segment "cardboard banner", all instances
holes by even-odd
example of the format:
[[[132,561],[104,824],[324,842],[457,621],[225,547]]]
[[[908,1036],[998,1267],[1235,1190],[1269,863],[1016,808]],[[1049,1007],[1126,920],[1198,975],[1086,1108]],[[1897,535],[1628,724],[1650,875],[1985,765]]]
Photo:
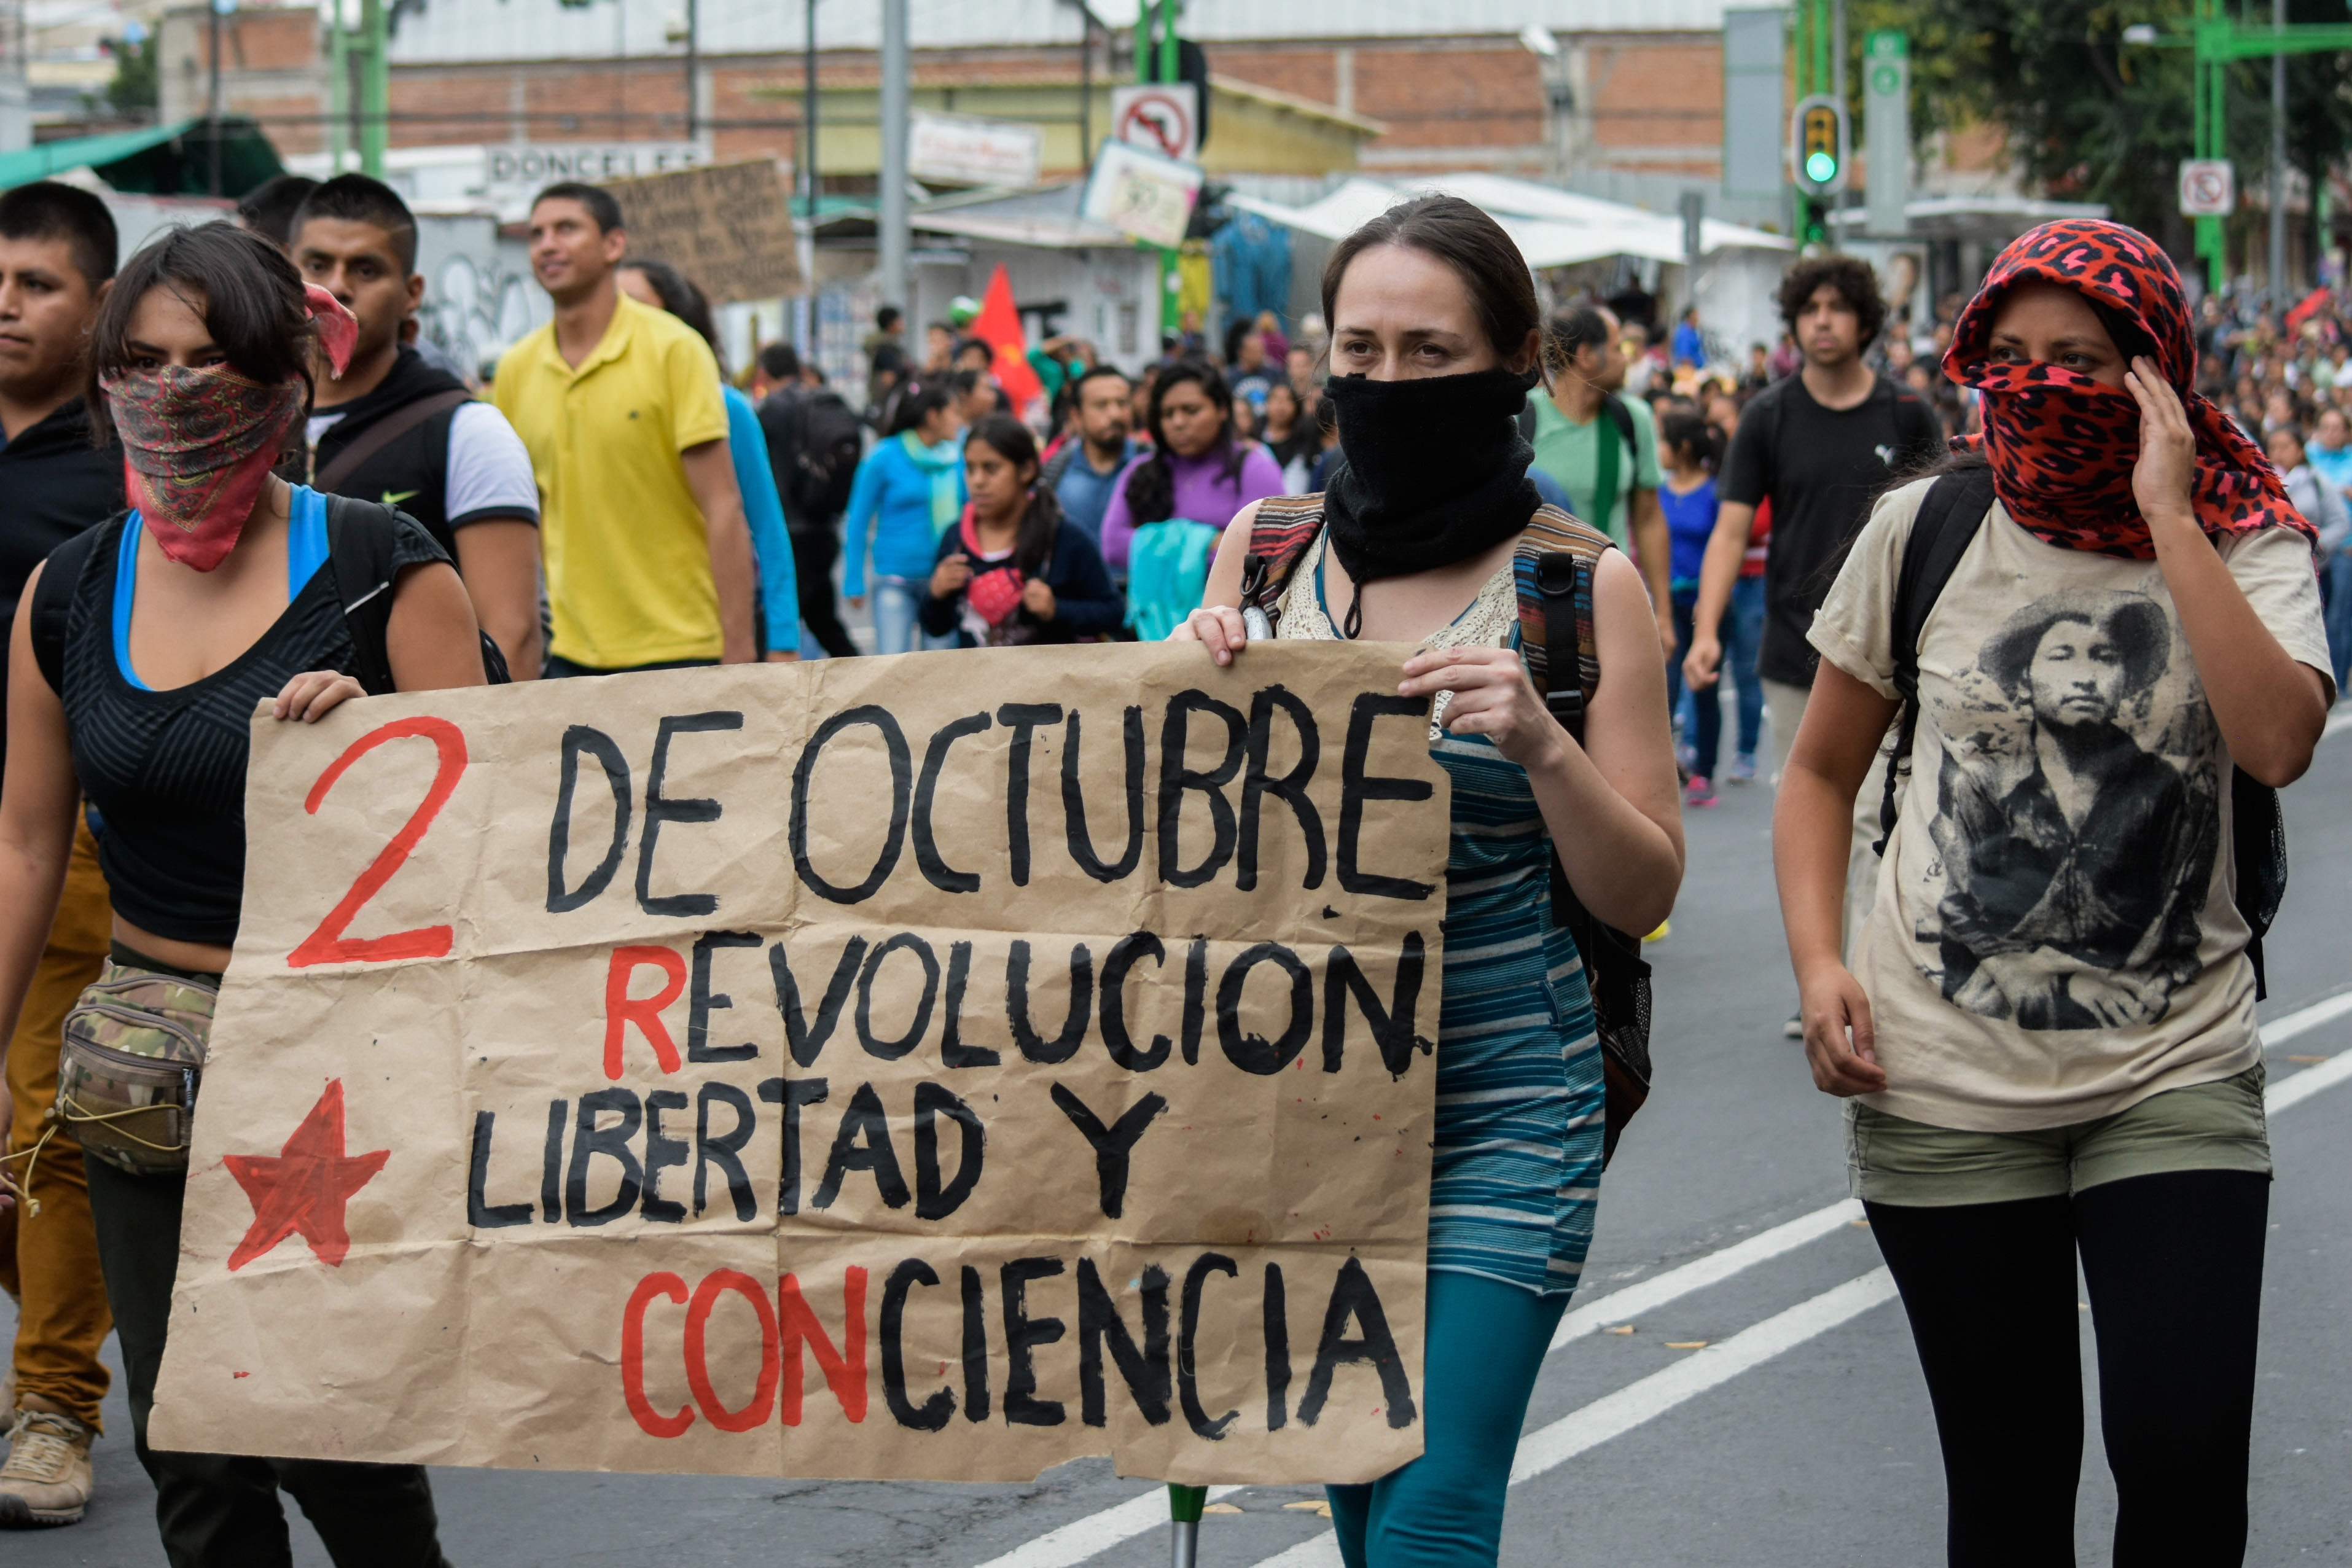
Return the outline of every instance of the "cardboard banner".
[[[198,1104],[179,1273],[152,1439],[164,1448],[468,1466],[1002,1481],[1107,1451],[1127,1474],[1190,1481],[1370,1480],[1421,1452],[1423,1303],[1449,788],[1428,751],[1426,706],[1394,695],[1402,647],[1281,643],[1217,671],[1197,647],[1096,645],[670,672],[350,702],[316,727],[255,720],[245,913]]]
[[[668,261],[701,287],[713,305],[772,299],[802,290],[798,243],[786,199],[786,173],[773,159],[759,159],[605,182],[604,186],[621,204],[631,256]]]

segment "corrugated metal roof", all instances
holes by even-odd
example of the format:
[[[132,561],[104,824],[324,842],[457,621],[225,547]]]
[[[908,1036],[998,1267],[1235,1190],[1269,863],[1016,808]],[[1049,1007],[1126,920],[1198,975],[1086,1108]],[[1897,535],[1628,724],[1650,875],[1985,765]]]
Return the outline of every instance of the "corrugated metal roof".
[[[1354,0],[1343,6],[1271,6],[1259,0],[1190,0],[1181,30],[1198,41],[1483,35],[1512,36],[1536,22],[1560,35],[1585,32],[1716,32],[1727,0]],[[603,0],[583,9],[564,7],[555,0],[441,0],[403,18],[393,46],[393,59],[406,65],[496,59],[651,57],[682,55],[682,46],[666,36],[678,11],[673,0]],[[1079,13],[1062,0],[909,0],[909,33],[918,48],[1076,44]],[[790,0],[700,0],[700,46],[709,54],[801,50],[806,6]],[[816,17],[819,47],[878,48],[881,0],[824,0]],[[1132,26],[1137,0],[1094,0],[1094,13],[1110,26]]]

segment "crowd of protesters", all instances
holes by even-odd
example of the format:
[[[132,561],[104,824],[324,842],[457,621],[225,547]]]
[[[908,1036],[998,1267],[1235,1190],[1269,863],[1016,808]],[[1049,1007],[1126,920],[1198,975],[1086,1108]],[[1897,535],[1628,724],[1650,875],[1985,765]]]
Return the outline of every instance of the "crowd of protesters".
[[[103,203],[50,182],[0,193],[0,559],[9,703],[0,829],[0,1013],[7,1036],[0,1281],[18,1301],[0,1525],[70,1524],[89,1506],[110,1331],[120,1334],[133,1430],[175,1563],[284,1562],[289,1492],[341,1562],[442,1561],[422,1469],[155,1452],[145,1439],[178,1253],[186,1146],[131,1145],[55,1113],[64,1021],[89,988],[203,1036],[240,919],[247,716],[305,723],[357,695],[725,664],[1125,639],[1197,641],[1225,664],[1254,636],[1414,642],[1400,689],[1428,697],[1456,807],[1446,929],[1511,937],[1446,945],[1435,1189],[1485,1207],[1432,1208],[1428,1457],[1332,1500],[1349,1561],[1493,1561],[1513,1437],[1590,1239],[1603,1147],[1601,1059],[1576,937],[1554,915],[1554,876],[1609,925],[1661,932],[1684,860],[1678,810],[1753,780],[1768,715],[1782,793],[1780,868],[1809,1061],[1822,1089],[1854,1100],[1853,1170],[1911,1313],[1944,1437],[1956,1531],[2001,1538],[2009,1400],[2042,1398],[2041,1428],[2064,1438],[2074,1283],[2003,1280],[2000,1255],[2084,1250],[2105,1333],[2175,1277],[2167,1216],[2189,1213],[2222,1250],[2192,1296],[2202,1402],[2160,1411],[2158,1368],[2119,1343],[2110,1381],[2165,1437],[2117,1456],[2127,1515],[2180,1490],[2179,1452],[2219,1486],[2190,1523],[2217,1563],[2239,1543],[2267,1152],[2240,951],[2210,812],[2221,749],[2265,789],[2301,772],[2352,644],[2352,329],[2324,297],[2276,316],[2208,299],[2193,322],[2162,255],[2116,225],[2077,225],[2061,237],[2113,263],[2086,280],[2021,239],[1974,301],[1945,300],[1925,332],[1852,257],[1803,257],[1781,284],[1780,344],[1715,353],[1696,308],[1662,329],[1627,299],[1540,299],[1504,231],[1457,198],[1420,197],[1367,225],[1335,251],[1318,315],[1238,319],[1215,346],[1187,329],[1136,375],[1069,337],[1037,343],[1008,388],[1003,347],[884,308],[854,390],[778,343],[730,378],[709,303],[690,276],[629,248],[626,214],[606,190],[559,183],[530,208],[530,264],[554,310],[478,381],[417,337],[416,220],[388,186],[353,174],[271,183],[226,221],[170,230],[123,262]],[[1591,549],[1594,657],[1612,668],[1572,744],[1522,674],[1516,551],[1534,533]],[[1936,746],[1969,659],[2017,709],[2031,768],[2000,788],[1955,766],[1935,815],[1895,820],[1882,742],[1899,710]],[[1982,538],[1929,639],[1899,649],[1889,624],[1913,520],[1963,486]],[[2029,361],[2110,427],[2102,490],[2054,486],[2017,366]],[[2122,712],[2184,662],[2205,680],[2167,687],[2202,749],[2144,750]],[[1981,1060],[1925,1061],[1872,1027],[1872,1009],[1911,1033],[1976,1040]],[[1989,1348],[1976,1323],[2030,1320],[2047,1370]],[[2002,1066],[2097,1025],[2104,1040],[2014,1082]],[[2035,1490],[2029,1534],[2069,1540],[2072,1499]],[[1286,539],[1281,580],[1246,580],[1244,558]],[[1942,930],[1940,983],[1903,954],[1928,928]],[[1491,1159],[1502,1146],[1549,1151],[1538,1170]]]

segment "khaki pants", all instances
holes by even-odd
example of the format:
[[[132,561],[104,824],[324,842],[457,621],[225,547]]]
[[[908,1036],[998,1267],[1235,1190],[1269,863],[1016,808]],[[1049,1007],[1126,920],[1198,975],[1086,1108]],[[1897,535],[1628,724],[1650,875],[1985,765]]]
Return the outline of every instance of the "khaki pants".
[[[61,1126],[33,1163],[26,1195],[40,1206],[36,1217],[26,1201],[0,1214],[0,1287],[15,1298],[20,1311],[12,1364],[19,1395],[36,1395],[93,1428],[100,1427],[100,1406],[110,1379],[98,1354],[111,1327],[81,1152],[71,1134]],[[85,988],[97,978],[109,949],[110,914],[108,892],[86,821],[77,827],[58,913],[27,991],[7,1056],[5,1079],[15,1107],[6,1144],[12,1155],[38,1143],[57,1090],[61,1025]],[[16,1161],[8,1167],[22,1182],[26,1162]]]
[[[1880,815],[1889,754],[1884,746],[1856,795],[1853,806],[1844,908],[1843,948],[1850,962],[1854,940],[1874,906],[1880,861],[1873,847],[1880,838]],[[1772,780],[1776,786],[1785,768],[1810,695],[1810,688],[1763,679],[1762,686],[1771,727],[1775,761]]]

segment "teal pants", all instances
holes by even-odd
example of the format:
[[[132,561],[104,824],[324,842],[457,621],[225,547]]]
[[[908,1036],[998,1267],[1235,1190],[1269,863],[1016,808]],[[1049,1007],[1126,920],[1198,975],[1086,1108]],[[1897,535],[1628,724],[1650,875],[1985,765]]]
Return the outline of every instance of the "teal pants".
[[[1376,1482],[1327,1488],[1346,1568],[1491,1568],[1496,1563],[1511,1466],[1534,1383],[1569,1298],[1541,1298],[1526,1290],[1466,1274],[1435,1270],[1428,1275],[1423,1380],[1424,1453]]]

